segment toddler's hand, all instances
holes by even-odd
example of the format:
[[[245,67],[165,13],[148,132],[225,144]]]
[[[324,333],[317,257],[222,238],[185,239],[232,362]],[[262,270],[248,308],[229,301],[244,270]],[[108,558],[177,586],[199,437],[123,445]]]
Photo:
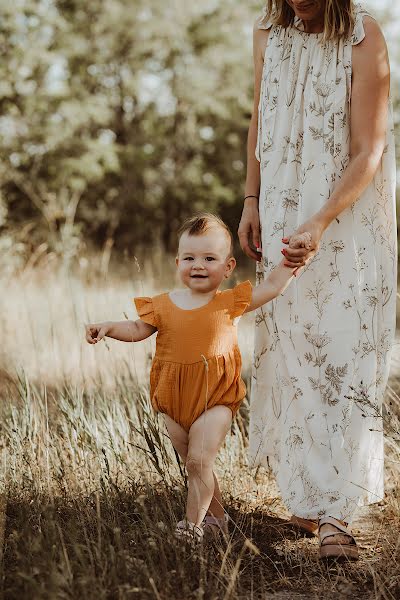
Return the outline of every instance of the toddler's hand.
[[[110,329],[110,325],[108,322],[93,324],[85,324],[86,337],[86,341],[91,344],[95,344],[105,337]]]
[[[297,249],[304,248],[307,250],[311,250],[312,246],[312,237],[309,232],[305,232],[300,234],[296,234],[290,237],[289,242],[289,248],[293,249]],[[293,271],[293,275],[296,277],[298,273],[302,267],[298,267]]]
[[[308,232],[303,232],[305,233],[298,234],[291,236],[290,240],[289,241],[289,247],[295,249],[301,248],[305,248],[309,250],[312,248],[312,237],[310,233]]]

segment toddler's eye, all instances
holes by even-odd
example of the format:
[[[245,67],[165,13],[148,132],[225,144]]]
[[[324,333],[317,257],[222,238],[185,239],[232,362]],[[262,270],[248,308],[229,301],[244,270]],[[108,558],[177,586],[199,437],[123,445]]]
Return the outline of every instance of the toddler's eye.
[[[207,261],[212,261],[216,259],[213,257],[209,257],[211,256],[207,257],[206,258]]]
[[[193,257],[185,257],[184,260],[189,261],[193,260]]]

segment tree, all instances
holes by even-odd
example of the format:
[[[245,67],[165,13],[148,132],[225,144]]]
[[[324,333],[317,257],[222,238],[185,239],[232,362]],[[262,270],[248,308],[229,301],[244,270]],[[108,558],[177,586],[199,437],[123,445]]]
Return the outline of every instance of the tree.
[[[159,244],[169,251],[174,250],[176,228],[185,216],[201,209],[217,210],[235,230],[239,219],[245,171],[246,138],[252,103],[252,68],[251,49],[252,25],[261,3],[233,0],[209,0],[199,3],[134,0],[24,0],[4,7],[0,43],[0,131],[3,135],[0,174],[0,229],[11,230],[29,224],[28,250],[43,242],[64,256],[73,256],[82,240],[99,246],[112,237],[119,249]]]

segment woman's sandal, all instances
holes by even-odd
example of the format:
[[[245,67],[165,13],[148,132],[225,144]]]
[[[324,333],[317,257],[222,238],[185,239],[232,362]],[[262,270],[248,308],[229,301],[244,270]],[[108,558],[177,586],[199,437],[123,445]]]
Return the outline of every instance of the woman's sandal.
[[[309,536],[314,536],[318,535],[318,520],[313,520],[301,518],[294,515],[293,514],[288,522],[295,527],[300,533],[311,535]]]
[[[223,518],[218,518],[211,515],[206,515],[202,523],[203,527],[204,533],[208,538],[217,538],[221,533],[224,537],[228,535],[228,526],[229,518],[226,512]]]
[[[318,525],[318,532],[320,543],[320,549],[319,551],[321,559],[337,559],[358,560],[359,554],[358,548],[355,539],[346,526],[336,519],[332,517],[325,517],[320,519]],[[341,534],[345,534],[349,539],[349,543],[336,543],[333,541],[324,544],[323,542],[329,538],[334,538]],[[337,529],[337,532],[321,532],[320,529],[325,523],[331,525]]]
[[[191,545],[196,545],[202,542],[204,535],[204,530],[202,526],[197,526],[193,523],[186,520],[181,520],[183,521],[178,522],[175,529],[174,535],[176,539],[183,540],[187,542]]]

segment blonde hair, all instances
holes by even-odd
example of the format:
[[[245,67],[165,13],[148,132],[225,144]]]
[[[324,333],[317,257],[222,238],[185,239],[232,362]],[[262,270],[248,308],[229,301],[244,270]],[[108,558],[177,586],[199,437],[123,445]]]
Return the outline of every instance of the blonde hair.
[[[182,234],[186,232],[190,235],[201,235],[213,227],[222,228],[229,240],[229,256],[232,256],[233,252],[233,237],[229,228],[219,216],[206,212],[202,212],[191,217],[184,221],[178,231],[178,239],[180,240]]]
[[[324,22],[324,40],[331,40],[337,38],[349,36],[353,29],[355,20],[354,11],[354,4],[353,0],[319,0],[320,3],[325,1]],[[266,13],[262,20],[262,23],[269,21],[274,25],[281,25],[285,27],[293,26],[295,13],[286,0],[267,0],[266,7]]]

